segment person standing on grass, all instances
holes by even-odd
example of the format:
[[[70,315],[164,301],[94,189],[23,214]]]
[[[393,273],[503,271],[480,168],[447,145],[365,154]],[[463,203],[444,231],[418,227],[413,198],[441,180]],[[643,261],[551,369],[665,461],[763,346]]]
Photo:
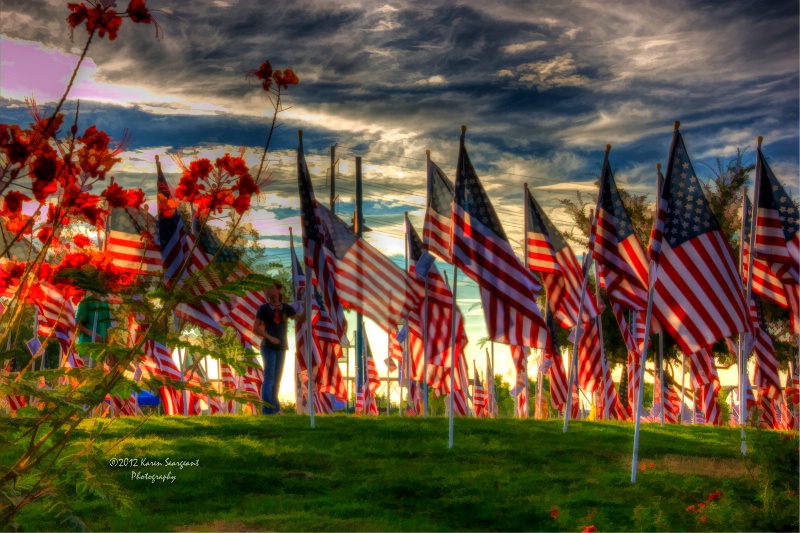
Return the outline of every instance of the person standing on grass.
[[[288,345],[287,340],[287,322],[290,317],[299,322],[305,318],[305,312],[302,302],[297,302],[293,305],[281,302],[282,286],[277,280],[267,291],[268,302],[260,306],[257,311],[254,323],[254,333],[262,338],[260,349],[264,368],[264,376],[261,393],[261,400],[272,405],[262,407],[262,414],[282,414],[279,405],[278,394]]]

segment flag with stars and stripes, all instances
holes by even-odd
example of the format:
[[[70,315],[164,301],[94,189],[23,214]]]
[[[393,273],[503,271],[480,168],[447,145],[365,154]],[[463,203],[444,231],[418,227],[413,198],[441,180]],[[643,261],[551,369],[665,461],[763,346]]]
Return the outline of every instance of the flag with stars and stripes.
[[[161,274],[162,266],[162,258],[158,241],[154,231],[155,223],[152,216],[144,209],[135,209],[131,207],[113,208],[108,216],[107,227],[108,236],[105,251],[112,263],[121,271],[136,275],[140,274],[149,275]]]
[[[548,375],[550,386],[551,401],[555,409],[559,411],[563,410],[566,404],[568,391],[567,378],[564,367],[563,359],[561,355],[558,339],[555,321],[551,310],[548,306],[546,310],[545,320],[550,332],[552,343],[551,348],[544,351],[544,356],[552,362],[549,366],[548,371]]]
[[[323,206],[316,201],[310,174],[305,158],[301,136],[298,141],[297,162],[297,169],[303,242],[303,253],[305,260],[314,272],[314,277],[319,287],[323,297],[324,305],[328,312],[334,326],[341,345],[347,346],[347,324],[344,313],[343,304],[340,300],[335,283],[329,255],[333,255],[334,243],[330,242],[331,235],[325,233],[320,224],[320,214],[317,210]]]
[[[451,340],[453,300],[452,293],[435,264],[427,272],[428,288],[427,329],[428,354],[431,361],[439,359],[444,361],[448,360]],[[405,223],[409,262],[409,272],[424,294],[425,279],[416,274],[416,267],[423,254],[423,243],[406,214]],[[413,309],[409,315],[410,335],[420,336],[420,348],[424,330],[423,322],[425,318],[424,304],[418,309]],[[467,343],[462,314],[456,305],[456,340],[462,351]]]
[[[319,221],[319,230],[325,234],[325,242],[331,246],[326,250],[327,267],[331,272],[337,294],[344,307],[362,314],[373,321],[387,332],[403,321],[410,312],[421,307],[425,293],[410,275],[362,238],[357,237],[347,224],[321,204],[317,204],[316,211]]]
[[[334,394],[340,399],[347,400],[346,386],[338,362],[342,354],[341,344],[334,324],[324,306],[323,298],[317,290],[317,286],[312,283],[312,299],[311,334],[312,360],[315,392],[325,392]],[[304,292],[308,287],[301,264],[296,255],[293,244],[290,248],[292,265],[292,276],[295,299],[299,302],[304,301]],[[300,371],[307,369],[306,356],[306,320],[295,321],[296,359],[297,365]]]
[[[453,234],[452,251],[454,264],[480,286],[485,318],[490,339],[508,344],[544,348],[549,347],[550,341],[546,325],[536,302],[536,296],[542,287],[531,271],[525,268],[514,253],[491,203],[471,163],[464,144],[464,133],[460,138],[453,210]]]
[[[800,216],[798,208],[774,174],[759,148],[757,152],[756,175],[759,191],[758,198],[754,199],[757,210],[754,255],[770,263],[782,264],[781,279],[796,286],[800,282],[798,271],[800,267],[800,236],[797,231],[800,227]]]
[[[168,287],[182,282],[194,274],[205,277],[193,283],[189,289],[192,294],[200,295],[207,290],[203,287],[215,287],[220,284],[210,277],[203,274],[209,263],[209,258],[195,243],[195,239],[176,209],[170,216],[159,207],[158,220],[158,238],[161,248],[164,280]],[[222,336],[225,332],[221,323],[230,312],[226,302],[215,303],[209,302],[194,304],[181,303],[177,306],[176,313],[179,317],[218,336]],[[172,199],[172,194],[165,178],[159,161],[156,161],[157,171],[157,188],[159,197],[163,197],[164,201]]]
[[[46,343],[46,338],[55,338],[60,346],[62,355],[68,354],[76,332],[76,310],[71,300],[65,296],[57,287],[47,283],[42,283],[43,298],[34,301],[37,310],[38,326],[38,334],[45,337],[42,343]]]
[[[143,346],[143,352],[139,357],[140,367],[143,373],[156,379],[164,381],[164,385],[159,388],[159,392],[166,415],[176,415],[183,414],[183,394],[170,385],[170,381],[182,382],[182,373],[172,358],[170,352],[164,345],[152,340],[146,340]]]
[[[527,264],[529,269],[540,273],[547,294],[548,302],[562,328],[572,328],[577,324],[581,292],[584,276],[582,267],[571,248],[559,231],[552,223],[529,191],[524,205],[527,210],[527,221],[526,236],[528,244]],[[586,297],[583,303],[582,317],[581,322],[590,322],[598,313],[598,309],[592,298]]]
[[[478,418],[483,418],[487,416],[486,407],[486,391],[478,373],[477,368],[473,361],[473,405],[475,412],[475,416]]]
[[[452,206],[454,194],[454,188],[452,183],[442,170],[432,161],[428,159],[427,172],[427,206],[425,214],[423,230],[423,247],[427,250],[436,254],[447,263],[452,263],[451,252]]]
[[[743,280],[746,285],[748,281],[751,260],[753,269],[752,292],[761,296],[775,303],[781,307],[790,310],[793,324],[800,322],[797,318],[797,300],[796,287],[787,286],[781,278],[781,271],[785,266],[780,263],[770,264],[766,261],[757,257],[750,258],[750,238],[752,226],[752,203],[745,195],[743,209],[743,225],[744,231],[742,240],[743,254]],[[795,304],[790,303],[794,300]]]
[[[657,263],[657,276],[654,289],[653,316],[673,338],[684,353],[691,354],[721,339],[749,329],[741,279],[729,245],[702,191],[702,184],[696,177],[680,132],[675,129],[664,181],[657,204],[658,211],[650,242],[650,258]]]
[[[364,359],[366,366],[366,374],[367,378],[366,382],[368,385],[370,394],[374,395],[374,394],[381,385],[381,381],[377,369],[368,338],[365,331],[363,338]]]
[[[762,303],[759,297],[753,293],[750,304],[750,315],[753,331],[752,336],[748,336],[752,346],[747,346],[747,353],[752,349],[755,355],[755,362],[754,385],[768,397],[772,399],[777,399],[781,393],[780,379],[778,373],[778,362],[775,356],[772,340],[768,332],[764,316]]]
[[[648,263],[644,249],[634,229],[623,203],[607,160],[603,164],[604,170],[600,180],[599,202],[595,222],[592,226],[594,245],[591,251],[600,268],[609,300],[630,309],[641,310],[646,309],[648,296],[647,284],[648,274]]]

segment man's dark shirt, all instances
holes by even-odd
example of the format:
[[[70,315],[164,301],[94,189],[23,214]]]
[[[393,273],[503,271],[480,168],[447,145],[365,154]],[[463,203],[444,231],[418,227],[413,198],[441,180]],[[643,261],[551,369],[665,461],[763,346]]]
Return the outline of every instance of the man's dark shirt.
[[[297,311],[289,304],[285,303],[281,303],[273,307],[270,303],[266,303],[257,310],[256,317],[264,322],[265,333],[280,340],[280,344],[276,344],[269,342],[265,337],[262,341],[262,346],[278,350],[288,350],[287,333],[287,319],[295,316]]]

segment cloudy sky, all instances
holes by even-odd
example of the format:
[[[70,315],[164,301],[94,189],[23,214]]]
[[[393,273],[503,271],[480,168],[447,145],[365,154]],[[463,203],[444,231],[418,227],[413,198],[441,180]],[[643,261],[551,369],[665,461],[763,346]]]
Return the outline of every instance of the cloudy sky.
[[[319,197],[326,199],[331,144],[338,144],[337,211],[348,217],[353,210],[354,156],[363,156],[366,223],[375,230],[367,238],[401,262],[404,210],[419,229],[424,208],[425,149],[450,176],[454,171],[460,124],[468,124],[467,144],[473,161],[511,239],[520,239],[522,186],[525,181],[556,224],[568,232],[570,223],[557,202],[583,189],[591,194],[593,177],[599,172],[606,143],[612,144],[611,160],[618,182],[633,192],[653,195],[656,163],[666,160],[673,120],[678,120],[696,170],[707,178],[717,158],[727,159],[742,147],[747,163],[754,160],[755,136],[764,135],[764,151],[777,175],[798,193],[798,2],[520,2],[303,1],[293,2],[148,0],[164,34],[157,41],[154,27],[124,22],[117,41],[95,40],[70,98],[81,99],[81,125],[96,124],[118,139],[127,127],[134,139],[116,176],[127,185],[155,192],[154,155],[182,153],[184,160],[246,149],[248,160],[257,165],[272,108],[260,86],[246,82],[245,74],[268,58],[275,68],[293,67],[301,82],[290,90],[269,158],[274,182],[250,217],[277,261],[288,263],[288,228],[299,230],[295,169],[296,129],[303,129],[307,155]],[[1,22],[0,107],[3,122],[29,122],[23,99],[34,96],[41,105],[61,96],[87,35],[81,28],[71,41],[64,0],[4,0]],[[485,335],[480,308],[469,311],[468,332],[473,341]],[[464,283],[459,300],[465,312],[478,300],[473,284]],[[386,337],[370,327],[376,354],[385,354]],[[177,164],[165,156],[165,168],[174,184],[179,176]],[[497,362],[500,371],[508,369],[504,355]],[[473,344],[469,359],[480,356]]]

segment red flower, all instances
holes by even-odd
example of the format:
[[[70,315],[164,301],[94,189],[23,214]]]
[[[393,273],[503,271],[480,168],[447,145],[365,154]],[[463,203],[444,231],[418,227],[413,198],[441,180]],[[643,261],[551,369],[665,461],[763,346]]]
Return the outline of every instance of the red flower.
[[[716,490],[708,496],[707,500],[708,502],[712,502],[721,497],[723,494],[720,490]]]
[[[248,174],[242,175],[234,188],[238,191],[240,195],[250,196],[253,194],[260,192],[260,190],[256,183],[251,176],[248,172]]]
[[[248,195],[244,195],[240,194],[239,196],[235,198],[231,204],[231,207],[235,210],[237,214],[242,215],[250,208],[251,201],[251,197]]]
[[[697,507],[694,505],[689,505],[691,506],[687,507],[685,511],[688,513],[691,512],[697,512]]]
[[[31,199],[24,194],[17,191],[8,191],[4,200],[2,211],[0,209],[0,214],[5,215],[10,215],[20,213],[22,208],[22,203]]]
[[[698,512],[706,507],[706,504],[702,502],[697,504]]]
[[[299,78],[296,76],[291,68],[287,68],[282,73],[279,69],[273,73],[273,78],[278,86],[288,89],[288,85],[297,85],[299,82]]]
[[[550,513],[552,518],[555,519],[558,517],[559,513],[558,507],[557,505],[553,505],[551,508],[551,513]]]
[[[114,208],[125,207],[127,204],[127,195],[125,190],[116,183],[112,182],[102,194],[106,198],[109,208]]]
[[[596,532],[597,530],[596,526],[592,525],[589,525],[582,530],[582,533],[589,533]]]
[[[91,246],[91,242],[89,238],[82,234],[78,234],[73,237],[73,242],[76,246],[81,247],[87,247]]]
[[[226,172],[232,176],[241,176],[248,175],[248,168],[244,160],[240,157],[232,157],[227,153],[221,158],[217,158],[214,165],[220,170]]]
[[[42,227],[37,233],[37,237],[40,242],[45,244],[52,234],[52,227]]]
[[[122,18],[118,16],[116,11],[112,9],[104,10],[99,7],[96,7],[89,11],[87,23],[87,32],[91,33],[92,30],[96,27],[99,37],[102,38],[108,33],[109,40],[112,41],[117,38],[117,34],[122,22]]]
[[[84,253],[73,253],[65,255],[61,263],[57,268],[56,271],[60,270],[81,268],[83,266],[90,263],[91,258],[88,254]]]
[[[704,515],[700,517],[699,521],[703,523],[707,522],[707,516]]]
[[[165,217],[171,217],[174,215],[177,208],[177,203],[172,199],[158,192],[157,199],[157,206],[159,214]]]
[[[153,19],[145,4],[146,4],[145,0],[131,0],[126,11],[130,19],[135,23],[143,23],[148,24],[154,21]]]
[[[70,26],[73,30],[82,23],[88,18],[88,9],[84,3],[78,4],[69,3],[68,7],[72,13],[67,17],[67,21]]]
[[[6,217],[4,225],[6,230],[12,234],[30,234],[32,231],[31,217],[21,213],[17,213],[10,216]]]
[[[145,196],[144,192],[140,189],[128,189],[127,192],[126,202],[128,206],[137,209],[141,208],[145,200]]]
[[[262,81],[262,86],[265,91],[268,91],[270,89],[272,82],[272,76],[273,70],[269,61],[265,60],[259,68],[255,70],[249,71],[247,75],[248,78],[253,77],[257,79]]]

